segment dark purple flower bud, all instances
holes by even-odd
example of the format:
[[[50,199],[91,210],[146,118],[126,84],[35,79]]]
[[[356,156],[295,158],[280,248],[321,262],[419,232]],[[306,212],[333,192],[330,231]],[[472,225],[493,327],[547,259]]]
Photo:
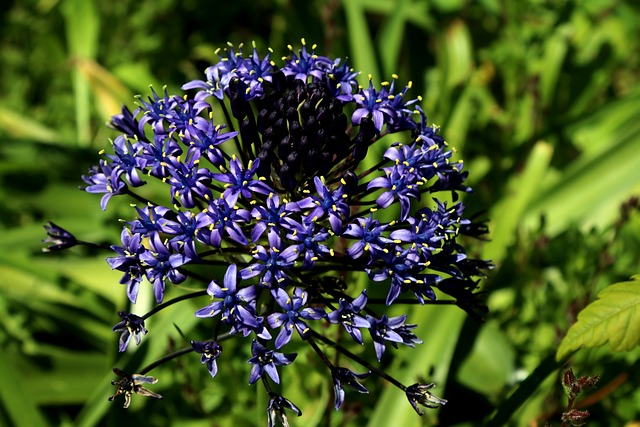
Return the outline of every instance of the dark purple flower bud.
[[[44,227],[48,237],[42,240],[42,243],[50,243],[49,246],[42,248],[42,252],[49,252],[63,250],[77,245],[79,243],[72,234],[66,230],[49,221]]]

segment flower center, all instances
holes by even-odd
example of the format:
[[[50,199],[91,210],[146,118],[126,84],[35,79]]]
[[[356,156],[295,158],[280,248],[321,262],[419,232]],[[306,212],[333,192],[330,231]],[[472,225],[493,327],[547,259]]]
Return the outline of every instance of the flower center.
[[[291,193],[296,192],[315,176],[327,175],[334,166],[349,155],[352,143],[347,133],[348,118],[343,112],[343,103],[331,95],[328,88],[322,83],[304,83],[298,80],[284,84],[274,84],[271,91],[258,103],[257,128],[262,137],[262,141],[256,155],[260,160],[259,174],[265,177],[275,185]]]

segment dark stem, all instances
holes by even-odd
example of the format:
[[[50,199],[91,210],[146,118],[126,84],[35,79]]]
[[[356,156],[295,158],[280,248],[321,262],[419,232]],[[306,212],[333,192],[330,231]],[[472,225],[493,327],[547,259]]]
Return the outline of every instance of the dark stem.
[[[340,345],[310,329],[309,333],[313,335],[313,337],[317,338],[326,344],[333,347],[339,352],[344,355],[375,373],[403,391],[407,388],[400,382],[383,371],[365,360],[356,355]],[[310,338],[308,342],[313,342]]]
[[[180,296],[164,302],[158,305],[144,315],[141,319],[145,320],[163,309],[176,303],[185,300],[202,296],[207,295],[207,291],[203,290]]]
[[[146,206],[147,205],[154,205],[152,202],[145,198],[137,194],[130,190],[129,186],[125,186],[124,191],[124,193],[141,202]]]
[[[152,370],[157,367],[173,359],[183,355],[194,351],[192,347],[187,347],[167,355],[155,361],[148,365],[137,373],[141,375],[144,375]]]
[[[186,347],[181,349],[167,355],[155,361],[141,369],[137,374],[144,375],[159,366],[165,363],[183,355],[194,351],[192,347]],[[223,341],[231,337],[233,335],[227,333],[220,336],[216,341]]]

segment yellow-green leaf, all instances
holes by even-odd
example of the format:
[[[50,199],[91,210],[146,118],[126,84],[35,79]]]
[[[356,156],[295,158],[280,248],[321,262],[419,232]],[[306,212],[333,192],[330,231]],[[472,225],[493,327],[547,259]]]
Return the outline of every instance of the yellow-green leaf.
[[[597,347],[609,342],[613,351],[627,351],[632,349],[640,343],[640,275],[635,275],[632,281],[613,284],[599,293],[598,299],[587,306],[578,315],[578,320],[570,329],[558,348],[556,359],[561,360],[571,352],[582,347]]]

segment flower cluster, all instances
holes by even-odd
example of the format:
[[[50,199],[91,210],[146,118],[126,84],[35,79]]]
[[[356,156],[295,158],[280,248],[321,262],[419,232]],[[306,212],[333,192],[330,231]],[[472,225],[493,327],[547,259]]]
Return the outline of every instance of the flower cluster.
[[[292,49],[280,66],[253,46],[250,54],[232,46],[218,53],[219,61],[206,70],[205,78],[184,84],[185,96],[153,92],[133,112],[125,107],[110,123],[121,133],[112,141],[112,149],[84,178],[87,192],[102,194],[102,210],[114,196],[129,196],[138,202],[132,220],[127,222],[108,262],[112,269],[120,270],[129,300],[135,304],[143,279],[150,283],[159,308],[174,302],[166,299],[172,285],[201,280],[204,265],[212,269],[203,286],[210,298],[194,315],[211,325],[211,335],[203,341],[192,341],[192,348],[214,378],[225,359],[220,342],[230,337],[246,338],[251,350],[249,383],[263,382],[271,399],[267,410],[271,426],[277,418],[286,422],[285,409],[301,414],[294,404],[271,390],[269,383],[280,383],[279,371],[295,361],[296,354],[279,352],[295,338],[309,343],[328,368],[333,380],[336,410],[344,403],[344,384],[359,392],[368,392],[360,382],[372,372],[387,376],[369,363],[355,360],[369,369],[360,375],[345,367],[332,365],[315,341],[331,341],[339,327],[357,344],[372,343],[379,362],[388,348],[421,344],[406,316],[388,317],[384,308],[399,304],[427,304],[444,295],[472,314],[479,310],[474,290],[489,262],[467,258],[460,235],[476,236],[487,230],[467,217],[458,193],[469,193],[462,161],[453,161],[453,152],[419,106],[420,98],[407,97],[411,84],[398,88],[398,77],[377,87],[370,76],[367,88],[357,85],[358,74],[344,61],[319,55],[303,41],[301,50]],[[137,343],[146,331],[143,318],[120,312],[121,322],[113,329],[122,333],[119,350],[124,351],[132,335]],[[426,392],[433,384],[400,386],[418,413],[417,403],[430,407],[447,402]],[[137,189],[156,179],[167,188],[164,201],[145,200]],[[368,275],[368,289],[354,288],[357,275]],[[369,299],[375,287],[376,296],[381,288],[386,298]],[[333,348],[352,356],[340,343]],[[199,266],[199,275],[192,274],[192,266]]]

